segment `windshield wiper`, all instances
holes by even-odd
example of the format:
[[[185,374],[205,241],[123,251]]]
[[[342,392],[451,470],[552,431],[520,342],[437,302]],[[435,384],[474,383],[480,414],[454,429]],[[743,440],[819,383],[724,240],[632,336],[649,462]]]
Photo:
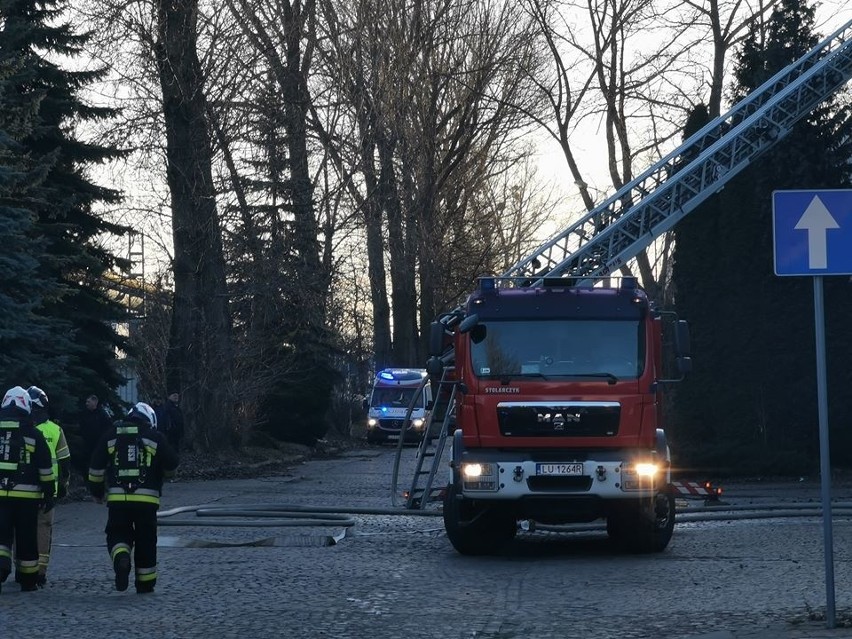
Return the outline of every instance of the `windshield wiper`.
[[[546,375],[537,371],[536,373],[519,373],[501,374],[499,378],[501,385],[508,385],[513,379],[522,378],[539,378],[547,381],[551,381],[555,378],[565,377],[576,378],[605,378],[611,386],[619,381],[618,377],[611,373],[607,372],[579,373],[555,373],[550,375]]]
[[[609,384],[613,385],[619,381],[619,378],[613,374],[608,372],[597,372],[593,373],[578,373],[566,374],[563,376],[570,377],[585,377],[602,378],[606,378]]]
[[[513,378],[524,378],[529,377],[540,378],[549,381],[551,378],[539,372],[534,372],[532,373],[518,373],[500,374],[500,381],[502,385],[508,385]]]

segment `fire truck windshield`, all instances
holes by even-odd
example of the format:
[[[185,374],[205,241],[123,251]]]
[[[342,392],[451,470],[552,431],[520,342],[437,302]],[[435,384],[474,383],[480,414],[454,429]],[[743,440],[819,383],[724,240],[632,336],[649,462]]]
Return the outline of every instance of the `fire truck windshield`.
[[[636,319],[624,320],[522,320],[481,322],[471,333],[471,360],[473,373],[480,377],[527,377],[591,376],[610,375],[620,379],[638,378],[644,368],[644,340],[640,339],[642,327]]]

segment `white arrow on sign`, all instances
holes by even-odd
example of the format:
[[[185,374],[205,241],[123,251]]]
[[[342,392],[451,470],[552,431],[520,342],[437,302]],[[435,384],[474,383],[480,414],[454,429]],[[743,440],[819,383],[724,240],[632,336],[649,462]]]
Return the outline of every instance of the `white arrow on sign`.
[[[798,230],[806,230],[808,234],[808,265],[810,269],[826,269],[828,264],[827,251],[827,230],[832,229],[840,229],[839,225],[819,197],[815,196],[794,228]]]

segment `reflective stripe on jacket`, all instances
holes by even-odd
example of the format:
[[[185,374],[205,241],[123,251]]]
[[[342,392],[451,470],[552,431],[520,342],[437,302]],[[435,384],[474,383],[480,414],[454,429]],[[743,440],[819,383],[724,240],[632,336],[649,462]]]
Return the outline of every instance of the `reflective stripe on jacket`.
[[[178,464],[177,454],[168,444],[163,434],[153,429],[127,422],[119,422],[102,438],[93,453],[88,474],[89,490],[97,497],[105,497],[108,503],[142,503],[158,505],[164,476],[174,471]],[[116,467],[115,456],[118,436],[122,434],[134,434],[137,428],[144,449],[142,453],[145,457],[144,472],[137,472],[131,469],[122,472]],[[128,487],[129,481],[133,481],[136,485]]]
[[[8,450],[0,460],[0,469],[6,477],[5,485],[0,486],[0,498],[43,500],[46,493],[52,495],[54,491],[55,476],[52,469],[50,450],[43,435],[31,423],[7,418],[4,410],[0,409],[0,431],[14,431],[19,429],[22,443],[21,459],[10,459]]]

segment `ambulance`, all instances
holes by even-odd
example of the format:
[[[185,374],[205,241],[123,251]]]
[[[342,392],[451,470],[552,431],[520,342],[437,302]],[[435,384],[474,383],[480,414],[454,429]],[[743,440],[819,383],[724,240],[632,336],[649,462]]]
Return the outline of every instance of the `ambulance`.
[[[416,443],[422,439],[423,429],[427,421],[427,411],[432,407],[431,386],[423,381],[427,378],[426,369],[389,368],[379,371],[376,375],[368,403],[367,442],[374,443],[397,442],[402,434],[405,442]]]

